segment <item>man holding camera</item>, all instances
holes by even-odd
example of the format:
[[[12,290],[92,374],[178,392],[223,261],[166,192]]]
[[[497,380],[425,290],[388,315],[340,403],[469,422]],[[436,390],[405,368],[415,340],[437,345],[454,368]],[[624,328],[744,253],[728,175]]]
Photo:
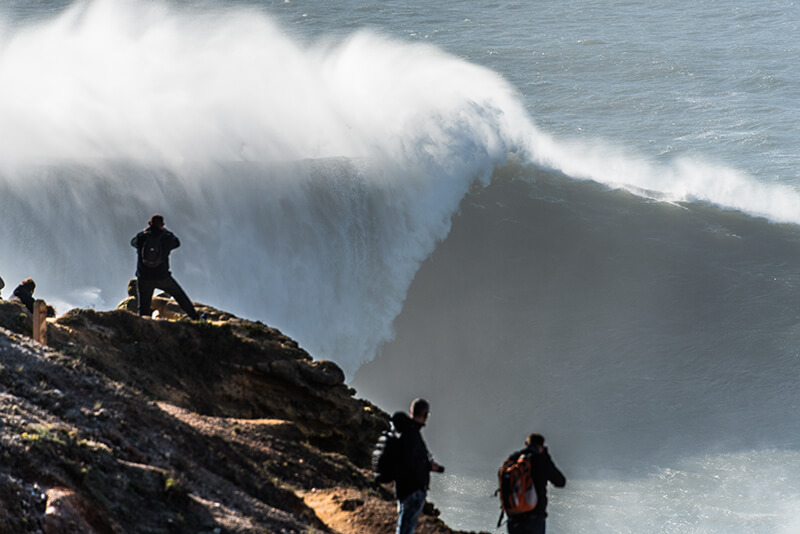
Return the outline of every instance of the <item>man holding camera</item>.
[[[155,213],[148,222],[148,227],[135,235],[131,241],[131,245],[137,249],[137,265],[138,311],[140,316],[150,317],[152,313],[151,305],[153,291],[160,288],[174,298],[186,314],[193,320],[199,320],[200,316],[188,296],[171,274],[169,264],[169,253],[180,246],[180,241],[174,234],[165,227],[163,216]]]
[[[395,491],[398,502],[398,520],[396,534],[413,534],[418,518],[424,506],[429,485],[431,471],[440,473],[444,473],[444,466],[439,465],[433,460],[421,435],[421,430],[428,418],[430,413],[429,403],[425,400],[418,398],[412,402],[410,410],[411,417],[403,412],[396,412],[392,417],[392,423],[401,436],[401,465],[395,480]]]

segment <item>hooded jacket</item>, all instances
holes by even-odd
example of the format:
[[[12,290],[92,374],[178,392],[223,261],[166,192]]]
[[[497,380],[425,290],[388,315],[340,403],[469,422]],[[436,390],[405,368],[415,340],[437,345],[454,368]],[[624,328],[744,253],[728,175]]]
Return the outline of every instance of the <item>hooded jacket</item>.
[[[432,459],[420,432],[423,424],[413,420],[405,412],[396,412],[391,419],[395,429],[401,436],[401,467],[395,481],[395,492],[398,500],[403,500],[417,490],[427,490],[429,486],[432,463]]]

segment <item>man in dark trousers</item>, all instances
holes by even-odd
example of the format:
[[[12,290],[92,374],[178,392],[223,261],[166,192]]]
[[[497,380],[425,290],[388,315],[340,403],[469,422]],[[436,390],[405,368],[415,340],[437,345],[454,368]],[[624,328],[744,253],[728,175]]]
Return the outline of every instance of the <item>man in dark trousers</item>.
[[[136,235],[131,241],[131,245],[137,249],[137,260],[138,312],[140,316],[151,316],[152,293],[156,288],[164,291],[173,297],[186,314],[193,320],[198,320],[199,316],[192,303],[184,291],[170,273],[169,264],[169,255],[170,251],[180,246],[180,242],[174,234],[165,228],[163,215],[154,214],[150,219],[147,228]]]
[[[566,478],[555,465],[550,456],[547,448],[544,444],[545,440],[541,434],[530,434],[525,441],[526,448],[511,454],[508,459],[515,459],[524,454],[530,455],[531,462],[533,483],[538,499],[535,509],[526,513],[508,517],[507,529],[509,534],[545,534],[547,498],[547,483],[550,482],[555,486],[560,488],[565,486]]]
[[[424,506],[429,485],[431,471],[443,473],[445,468],[433,460],[421,435],[421,428],[425,425],[430,413],[429,404],[426,400],[417,398],[412,402],[410,410],[411,418],[403,412],[396,412],[391,419],[396,431],[401,434],[401,467],[395,481],[395,491],[398,502],[398,518],[396,534],[413,534],[418,518]]]

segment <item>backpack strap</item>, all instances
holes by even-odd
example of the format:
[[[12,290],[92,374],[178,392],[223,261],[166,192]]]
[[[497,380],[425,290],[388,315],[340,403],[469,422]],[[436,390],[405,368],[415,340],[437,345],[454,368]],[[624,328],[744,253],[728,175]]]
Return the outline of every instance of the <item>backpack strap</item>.
[[[498,528],[500,528],[502,524],[505,512],[501,506],[501,512],[498,520],[497,527]]]

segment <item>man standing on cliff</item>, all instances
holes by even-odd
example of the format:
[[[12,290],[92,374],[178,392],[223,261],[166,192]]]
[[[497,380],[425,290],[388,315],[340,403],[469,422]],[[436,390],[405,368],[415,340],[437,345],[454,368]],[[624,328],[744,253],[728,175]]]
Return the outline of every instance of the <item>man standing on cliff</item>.
[[[191,319],[196,320],[200,318],[191,301],[176,280],[172,277],[169,267],[169,253],[180,246],[180,242],[174,234],[165,228],[163,215],[154,214],[150,219],[147,228],[136,235],[131,241],[131,245],[137,249],[137,262],[138,312],[140,316],[151,316],[152,312],[151,308],[152,294],[155,289],[160,289],[172,296],[183,310]]]
[[[507,526],[508,534],[545,534],[546,523],[547,487],[548,482],[559,488],[564,487],[566,483],[566,478],[553,462],[545,445],[545,438],[539,434],[530,434],[525,441],[525,448],[510,455],[508,459],[516,459],[523,455],[529,456],[530,460],[533,483],[538,499],[536,506],[531,512],[509,516]]]
[[[413,534],[418,518],[424,506],[429,485],[431,471],[443,473],[445,468],[433,460],[421,435],[421,430],[428,418],[430,413],[429,404],[426,400],[417,398],[412,402],[410,410],[411,418],[403,412],[396,412],[391,419],[396,431],[400,432],[401,452],[400,466],[395,481],[395,491],[398,502],[398,520],[396,534]]]

